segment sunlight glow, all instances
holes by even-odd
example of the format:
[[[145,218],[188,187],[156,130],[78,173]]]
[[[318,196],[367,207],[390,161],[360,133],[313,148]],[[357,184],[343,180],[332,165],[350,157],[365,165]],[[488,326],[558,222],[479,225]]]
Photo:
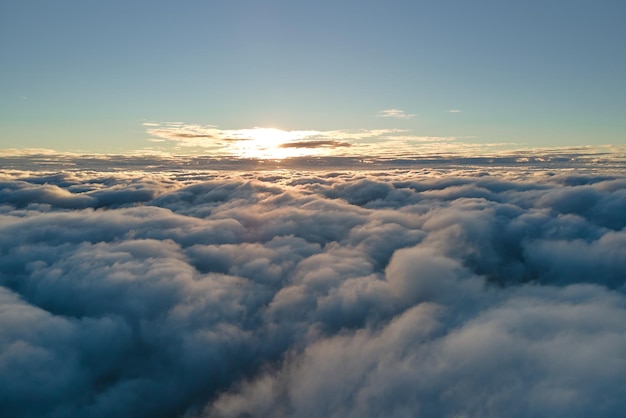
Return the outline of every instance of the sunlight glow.
[[[277,159],[304,156],[317,155],[321,153],[321,149],[293,147],[283,147],[283,146],[296,143],[301,140],[315,136],[320,133],[316,131],[286,131],[274,128],[262,128],[257,127],[250,129],[245,129],[237,130],[237,136],[242,139],[248,139],[234,142],[231,149],[238,156],[244,158]]]

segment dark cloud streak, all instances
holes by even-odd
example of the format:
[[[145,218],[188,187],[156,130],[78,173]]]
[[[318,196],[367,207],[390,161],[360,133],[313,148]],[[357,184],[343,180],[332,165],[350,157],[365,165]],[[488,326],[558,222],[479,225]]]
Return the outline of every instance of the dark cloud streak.
[[[302,141],[286,143],[280,145],[280,148],[335,148],[350,147],[351,144],[344,142],[332,140],[312,140],[308,141]]]

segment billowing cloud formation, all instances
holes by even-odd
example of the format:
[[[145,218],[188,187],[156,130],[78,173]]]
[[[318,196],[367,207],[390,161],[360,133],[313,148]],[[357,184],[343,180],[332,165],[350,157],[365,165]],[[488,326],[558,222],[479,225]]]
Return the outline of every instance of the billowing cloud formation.
[[[0,183],[0,410],[9,417],[308,417],[521,416],[557,417],[620,416],[626,405],[623,395],[626,369],[626,179],[622,172],[566,171],[511,168],[492,170],[445,167],[371,172],[299,171],[217,172],[178,170],[167,173],[83,171],[51,173],[4,170]]]

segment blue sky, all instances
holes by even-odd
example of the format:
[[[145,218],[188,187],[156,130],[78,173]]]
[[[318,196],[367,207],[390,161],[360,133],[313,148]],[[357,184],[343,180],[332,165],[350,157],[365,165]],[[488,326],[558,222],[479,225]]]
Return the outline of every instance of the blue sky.
[[[311,2],[289,1],[40,1],[0,2],[0,148],[47,148],[61,151],[120,152],[145,149],[166,150],[179,145],[166,136],[148,132],[156,126],[180,121],[179,127],[214,127],[229,132],[257,127],[299,131],[334,132],[338,141],[346,131],[398,130],[394,135],[450,139],[472,144],[505,143],[513,147],[544,147],[626,143],[626,56],[622,51],[626,32],[626,3],[618,1],[321,1]],[[369,136],[369,143],[390,141],[388,136]],[[418,153],[420,139],[412,143]],[[214,148],[201,146],[208,153]]]

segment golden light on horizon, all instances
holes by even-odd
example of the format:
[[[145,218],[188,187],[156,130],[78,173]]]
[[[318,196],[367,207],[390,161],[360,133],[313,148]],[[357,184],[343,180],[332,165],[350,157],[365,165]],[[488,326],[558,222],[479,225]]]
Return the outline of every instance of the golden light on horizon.
[[[237,141],[233,143],[231,150],[240,157],[245,158],[274,159],[282,159],[294,157],[317,155],[321,153],[321,150],[316,148],[298,147],[297,145],[298,141],[318,135],[318,131],[287,131],[276,128],[264,128],[256,127],[249,129],[242,129],[237,131],[238,136],[244,140]]]

